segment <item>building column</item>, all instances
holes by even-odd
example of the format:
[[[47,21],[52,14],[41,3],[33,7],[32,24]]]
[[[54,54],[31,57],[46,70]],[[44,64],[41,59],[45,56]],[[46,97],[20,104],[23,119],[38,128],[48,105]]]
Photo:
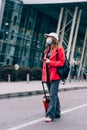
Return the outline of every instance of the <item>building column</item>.
[[[87,64],[87,45],[86,43],[85,50],[84,59],[83,66],[86,66]]]
[[[60,45],[62,45],[64,36],[65,29],[67,20],[67,16],[68,14],[67,9],[65,12],[64,19],[61,32],[60,41]]]
[[[79,78],[80,74],[82,68],[82,64],[84,56],[84,52],[86,47],[87,35],[87,27],[86,29],[85,36],[83,46],[81,57],[79,68],[78,72],[78,76]]]
[[[69,59],[71,46],[73,36],[75,25],[77,15],[78,7],[76,7],[74,13],[72,24],[71,30],[70,34],[69,41],[67,49],[67,59]]]
[[[0,28],[1,28],[3,17],[4,10],[5,6],[5,0],[1,0],[0,3]]]
[[[61,8],[59,16],[58,25],[57,23],[57,28],[56,32],[58,35],[59,37],[59,33],[61,25],[63,13],[64,8]]]
[[[71,54],[70,61],[71,63],[71,61],[74,57],[74,53],[76,44],[77,36],[79,27],[80,21],[82,10],[80,10],[78,16],[76,26],[74,37],[73,42]]]
[[[87,50],[86,52],[87,48],[87,44],[86,44],[84,57],[83,64],[83,71],[87,76],[87,67],[86,69],[87,63]]]

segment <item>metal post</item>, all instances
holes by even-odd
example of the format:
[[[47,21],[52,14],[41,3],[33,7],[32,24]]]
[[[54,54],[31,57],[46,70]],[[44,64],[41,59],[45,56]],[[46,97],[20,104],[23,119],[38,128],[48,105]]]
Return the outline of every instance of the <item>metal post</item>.
[[[64,8],[61,8],[59,18],[57,28],[56,32],[58,35],[59,37],[59,32],[61,25],[63,13]]]
[[[8,74],[8,82],[12,81],[11,80],[11,76],[12,75]]]
[[[79,7],[76,7],[74,13],[72,25],[70,34],[68,46],[67,51],[67,58],[69,59],[70,52],[71,46],[73,35],[75,24],[77,14],[78,8]]]
[[[68,13],[67,10],[66,10],[63,23],[62,29],[63,29],[61,33],[60,44],[61,45],[62,45],[64,36],[65,29],[67,18]]]
[[[27,83],[29,83],[30,77],[29,73],[28,75],[27,73]]]
[[[86,27],[85,39],[84,37],[83,49],[82,51],[80,63],[78,73],[78,78],[80,76],[81,68],[82,68],[82,64],[84,56],[84,53],[86,45],[87,35],[87,29]]]
[[[74,57],[74,53],[76,44],[77,36],[79,27],[80,21],[82,10],[80,10],[79,13],[77,20],[76,28],[75,32],[74,37],[72,48],[70,61],[71,63],[71,61]]]

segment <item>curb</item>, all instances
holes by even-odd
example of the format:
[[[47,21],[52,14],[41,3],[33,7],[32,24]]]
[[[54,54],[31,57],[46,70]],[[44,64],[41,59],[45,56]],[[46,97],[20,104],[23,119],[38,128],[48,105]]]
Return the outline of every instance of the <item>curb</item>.
[[[43,94],[43,90],[37,90],[37,91],[23,92],[10,93],[6,94],[0,94],[0,99],[10,98],[21,97],[31,96],[36,95]],[[70,87],[66,88],[63,88],[59,89],[59,92],[69,91],[83,89],[87,89],[87,87],[73,87],[69,88]]]

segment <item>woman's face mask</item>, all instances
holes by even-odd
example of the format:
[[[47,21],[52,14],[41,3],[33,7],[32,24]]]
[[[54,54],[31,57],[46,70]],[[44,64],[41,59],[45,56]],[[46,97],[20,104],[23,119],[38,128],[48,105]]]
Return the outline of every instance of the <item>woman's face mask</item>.
[[[51,39],[53,38],[49,37],[46,39],[46,43],[50,45],[51,45],[53,40]]]

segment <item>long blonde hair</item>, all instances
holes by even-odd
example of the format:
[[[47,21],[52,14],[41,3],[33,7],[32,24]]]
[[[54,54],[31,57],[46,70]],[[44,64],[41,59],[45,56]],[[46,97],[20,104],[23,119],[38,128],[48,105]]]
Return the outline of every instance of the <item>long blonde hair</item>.
[[[57,39],[53,38],[53,43],[51,43],[55,46],[53,47],[58,47],[59,45],[59,41]]]

